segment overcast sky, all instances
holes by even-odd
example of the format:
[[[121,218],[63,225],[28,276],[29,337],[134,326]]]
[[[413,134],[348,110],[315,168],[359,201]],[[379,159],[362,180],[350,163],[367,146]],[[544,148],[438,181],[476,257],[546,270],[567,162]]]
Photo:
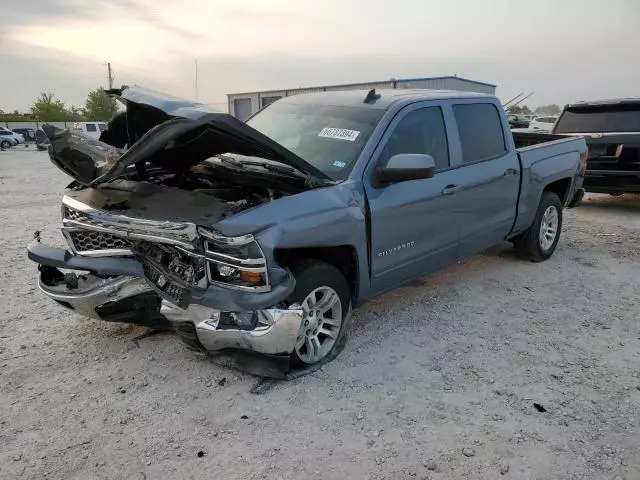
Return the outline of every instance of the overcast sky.
[[[456,75],[499,85],[497,95],[505,100],[521,92],[536,92],[527,103],[533,105],[618,96],[640,96],[640,0],[321,0],[108,0],[100,3],[83,0],[39,0],[23,5],[18,2],[0,11],[0,110],[26,110],[41,91],[51,91],[68,104],[81,105],[90,89],[108,84],[106,62],[111,62],[117,84],[140,84],[182,97],[195,98],[194,59],[198,58],[199,100],[226,111],[226,93],[400,78]]]

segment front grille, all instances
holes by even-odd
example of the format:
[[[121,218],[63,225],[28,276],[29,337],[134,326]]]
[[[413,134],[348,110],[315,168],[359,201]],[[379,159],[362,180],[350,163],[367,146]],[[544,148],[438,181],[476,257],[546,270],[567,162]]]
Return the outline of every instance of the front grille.
[[[106,233],[87,230],[78,230],[76,231],[69,231],[68,234],[70,240],[75,250],[79,253],[89,251],[117,249],[130,249],[131,244],[128,240]]]
[[[77,222],[88,225],[100,227],[110,227],[105,223],[95,219],[81,211],[73,209],[69,207],[65,206],[63,211],[63,215],[65,219],[71,220]]]
[[[164,298],[177,305],[184,308],[188,304],[188,300],[185,289],[173,283],[170,279],[147,262],[143,262],[143,270],[145,277],[159,292]]]

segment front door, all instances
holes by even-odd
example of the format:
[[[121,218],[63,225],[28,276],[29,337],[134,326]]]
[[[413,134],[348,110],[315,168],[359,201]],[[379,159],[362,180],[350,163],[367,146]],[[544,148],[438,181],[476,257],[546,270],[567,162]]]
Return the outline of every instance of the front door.
[[[378,293],[392,288],[402,283],[443,267],[455,261],[458,237],[455,199],[443,193],[446,186],[455,182],[456,170],[450,170],[449,149],[442,109],[439,105],[427,106],[417,104],[405,108],[392,122],[382,140],[382,146],[374,156],[370,171],[386,163],[391,156],[402,153],[416,153],[432,155],[436,163],[436,173],[433,178],[416,180],[387,185],[377,188],[369,181],[364,181],[370,209],[371,227],[371,293]]]

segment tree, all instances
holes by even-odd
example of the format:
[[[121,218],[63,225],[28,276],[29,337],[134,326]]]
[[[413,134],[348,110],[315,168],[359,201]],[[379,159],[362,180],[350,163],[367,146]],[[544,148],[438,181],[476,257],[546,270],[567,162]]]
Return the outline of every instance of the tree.
[[[559,115],[561,112],[561,108],[556,104],[551,104],[549,105],[541,106],[535,109],[536,114],[545,115]]]
[[[113,97],[108,96],[103,88],[99,88],[89,92],[83,111],[83,115],[87,120],[106,121],[110,120],[118,111],[118,107],[116,101]]]
[[[524,115],[532,113],[529,107],[525,105],[523,106],[515,105],[507,108],[509,114],[522,114]]]
[[[31,108],[31,114],[40,121],[67,121],[72,119],[70,113],[63,102],[55,97],[53,93],[43,93],[36,100]]]

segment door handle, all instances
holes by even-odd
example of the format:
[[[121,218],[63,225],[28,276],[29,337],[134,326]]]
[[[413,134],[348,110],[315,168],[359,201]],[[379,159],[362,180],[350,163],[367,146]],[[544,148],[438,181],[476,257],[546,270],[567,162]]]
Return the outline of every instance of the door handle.
[[[505,171],[503,175],[504,177],[514,175],[518,173],[518,170],[511,168],[510,168],[506,170]]]
[[[444,195],[449,195],[455,193],[461,189],[461,185],[456,185],[450,184],[452,185],[448,185],[442,189],[441,193]]]

